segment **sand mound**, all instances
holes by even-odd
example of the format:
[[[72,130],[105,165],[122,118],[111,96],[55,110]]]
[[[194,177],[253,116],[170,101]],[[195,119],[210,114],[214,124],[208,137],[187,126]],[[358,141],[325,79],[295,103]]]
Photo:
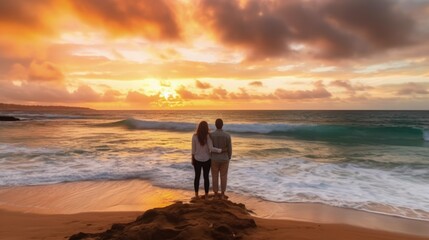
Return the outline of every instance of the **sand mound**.
[[[74,235],[69,238],[70,240],[109,239],[117,239],[144,240],[149,239],[153,240],[162,239],[173,239],[177,240],[184,239],[220,239],[224,240],[233,239],[239,239],[246,234],[249,229],[256,227],[255,221],[251,217],[243,204],[237,204],[227,200],[200,200],[189,204],[179,202],[163,208],[156,208],[147,211],[133,222],[124,224],[113,224],[110,230],[100,233],[79,233]]]

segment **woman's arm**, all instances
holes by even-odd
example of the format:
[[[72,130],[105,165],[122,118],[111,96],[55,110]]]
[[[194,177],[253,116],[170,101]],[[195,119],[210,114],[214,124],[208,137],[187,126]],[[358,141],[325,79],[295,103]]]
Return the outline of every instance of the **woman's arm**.
[[[219,148],[214,147],[211,139],[210,136],[207,136],[207,143],[209,148],[211,152],[221,153],[223,151],[221,150],[223,149]]]
[[[195,160],[196,144],[196,140],[195,135],[192,136],[191,153],[191,162],[193,166],[195,164]]]

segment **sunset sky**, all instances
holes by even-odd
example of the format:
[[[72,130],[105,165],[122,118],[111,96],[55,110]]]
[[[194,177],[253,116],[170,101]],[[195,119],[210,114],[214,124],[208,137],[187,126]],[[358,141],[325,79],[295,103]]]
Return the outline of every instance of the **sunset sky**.
[[[13,0],[0,0],[0,103],[83,106],[98,109],[429,109],[429,0],[244,0]]]

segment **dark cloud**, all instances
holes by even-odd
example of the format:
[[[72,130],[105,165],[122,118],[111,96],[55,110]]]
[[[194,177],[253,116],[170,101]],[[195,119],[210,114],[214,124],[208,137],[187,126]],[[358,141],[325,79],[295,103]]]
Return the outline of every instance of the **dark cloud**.
[[[349,28],[359,34],[363,34],[364,37],[376,47],[383,48],[398,46],[409,43],[413,28],[413,20],[407,15],[399,10],[396,6],[395,1],[391,0],[342,0],[340,1],[332,1],[328,4],[325,7],[326,14],[346,29]]]
[[[130,0],[89,0],[70,0],[76,11],[85,21],[96,26],[101,26],[112,33],[121,34],[140,34],[146,37],[157,39],[176,39],[180,37],[180,31],[174,13],[170,8],[166,1],[162,0],[153,1],[151,0],[142,0],[138,1]]]
[[[197,88],[202,89],[208,89],[212,87],[209,83],[202,82],[198,80],[197,79],[195,83]]]
[[[26,0],[0,0],[0,24],[5,23],[11,24],[15,27],[23,27],[34,30],[37,28],[37,30],[44,29],[46,26],[42,18],[41,14],[41,10],[45,9],[51,5],[52,1],[48,0],[33,0],[30,2]]]
[[[390,48],[404,46],[411,43],[414,32],[414,21],[408,13],[399,11],[398,1],[388,0],[343,0],[339,1],[333,0],[311,1],[298,0],[284,1],[278,0],[264,1],[250,0],[244,5],[236,0],[201,0],[199,4],[202,22],[213,29],[215,33],[221,41],[231,46],[246,49],[249,58],[263,59],[269,57],[287,56],[299,50],[306,54],[324,58],[341,58],[361,56],[381,51]],[[301,49],[297,49],[298,44],[305,47]]]
[[[267,8],[265,2],[254,1],[250,1],[244,8],[240,8],[238,1],[226,0],[202,0],[200,5],[202,11],[201,13],[203,21],[213,27],[220,39],[225,43],[237,46],[243,46],[249,49],[250,55],[255,58],[266,56],[276,56],[280,55],[288,50],[285,40],[290,36],[288,29],[284,22],[277,16],[273,14],[269,14],[271,10]],[[262,15],[264,11],[268,15]]]

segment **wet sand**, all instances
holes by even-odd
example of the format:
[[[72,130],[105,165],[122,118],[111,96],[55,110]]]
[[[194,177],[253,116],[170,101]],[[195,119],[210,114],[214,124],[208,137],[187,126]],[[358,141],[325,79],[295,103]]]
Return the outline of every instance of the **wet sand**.
[[[190,191],[161,188],[155,187],[146,181],[136,180],[124,181],[96,181],[35,186],[0,188],[0,239],[64,239],[79,232],[102,232],[109,228],[114,223],[125,223],[133,221],[146,210],[154,208],[164,207],[178,201],[187,202],[194,195]],[[419,221],[387,216],[346,209],[338,208],[317,204],[296,204],[272,203],[231,193],[230,200],[237,203],[244,203],[246,207],[254,212],[253,216],[258,227],[250,230],[243,238],[248,239],[374,239],[429,239],[429,222]]]

